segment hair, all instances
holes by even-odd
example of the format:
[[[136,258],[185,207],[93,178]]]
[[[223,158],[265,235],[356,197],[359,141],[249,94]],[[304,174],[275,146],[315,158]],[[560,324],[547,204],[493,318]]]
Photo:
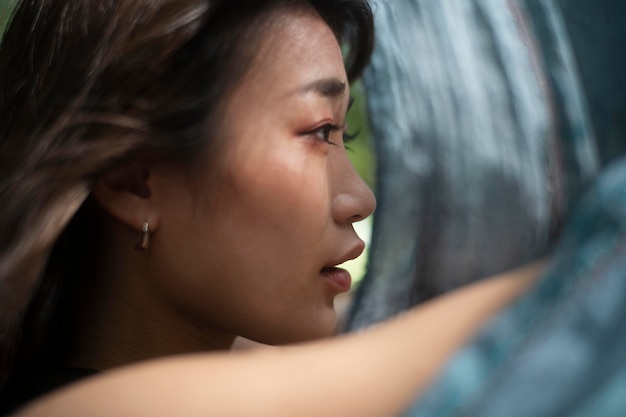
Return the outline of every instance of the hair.
[[[253,56],[254,41],[264,26],[257,21],[264,12],[280,7],[306,7],[314,9],[335,33],[339,42],[347,46],[346,69],[350,82],[362,74],[373,48],[373,17],[366,0],[103,0],[23,0],[16,6],[0,48],[0,385],[27,363],[48,355],[60,344],[56,322],[62,321],[62,297],[70,295],[72,268],[81,258],[81,251],[94,237],[83,234],[89,203],[85,203],[93,180],[108,169],[144,151],[161,150],[188,163],[199,149],[213,145],[217,138],[208,135],[229,90],[241,79]]]

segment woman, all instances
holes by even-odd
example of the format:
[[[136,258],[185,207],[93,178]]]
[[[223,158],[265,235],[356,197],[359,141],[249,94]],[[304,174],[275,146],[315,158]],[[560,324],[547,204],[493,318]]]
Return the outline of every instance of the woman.
[[[92,415],[100,409],[110,415],[211,413],[216,415],[263,414],[387,415],[403,408],[455,348],[496,311],[526,289],[539,273],[537,266],[471,287],[410,313],[404,318],[361,335],[290,349],[236,355],[204,354],[123,367],[137,362],[174,355],[228,350],[238,335],[269,344],[297,343],[330,335],[336,325],[333,298],[351,287],[348,273],[336,266],[359,255],[364,248],[351,226],[374,211],[374,197],[349,164],[344,146],[345,117],[349,104],[348,83],[360,74],[371,53],[372,17],[364,1],[114,1],[106,2],[42,0],[20,2],[0,49],[2,189],[0,281],[2,286],[3,370],[11,370],[5,394],[8,409],[86,375],[101,374],[25,411],[26,415]],[[438,329],[424,349],[424,362],[407,367],[402,358],[415,357],[420,333]],[[350,51],[345,70],[339,42],[346,42]],[[388,374],[398,375],[392,384],[378,385]]]

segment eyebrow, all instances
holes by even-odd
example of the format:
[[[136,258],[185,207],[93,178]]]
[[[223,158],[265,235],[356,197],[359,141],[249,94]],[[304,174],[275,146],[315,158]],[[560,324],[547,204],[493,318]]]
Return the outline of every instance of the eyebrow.
[[[346,83],[334,78],[325,79],[317,80],[306,85],[301,88],[299,92],[303,93],[316,92],[322,96],[330,98],[338,98],[343,96],[346,90]]]

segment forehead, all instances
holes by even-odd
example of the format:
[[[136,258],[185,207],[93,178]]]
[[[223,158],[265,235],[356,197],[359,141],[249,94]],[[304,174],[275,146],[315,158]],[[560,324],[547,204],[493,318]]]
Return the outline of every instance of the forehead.
[[[256,82],[257,88],[265,90],[267,94],[294,94],[321,79],[336,79],[347,84],[347,79],[340,47],[334,34],[328,26],[312,9],[291,7],[273,11],[269,13],[257,40],[258,48],[242,82],[250,89]]]

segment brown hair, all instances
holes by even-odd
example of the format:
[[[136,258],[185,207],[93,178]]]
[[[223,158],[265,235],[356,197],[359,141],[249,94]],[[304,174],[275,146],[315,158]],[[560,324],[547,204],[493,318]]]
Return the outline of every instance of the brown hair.
[[[242,39],[254,29],[254,17],[271,7],[294,4],[312,6],[349,48],[346,66],[350,80],[359,76],[371,54],[373,34],[372,13],[365,0],[110,0],[94,2],[90,0],[23,0],[17,5],[0,48],[0,385],[10,369],[32,360],[51,333],[51,325],[73,263],[80,257],[81,240],[80,227],[67,223],[80,223],[80,214],[93,180],[112,166],[144,150],[165,150],[173,157],[186,158],[212,138],[207,134],[225,94],[240,78],[251,50]]]

